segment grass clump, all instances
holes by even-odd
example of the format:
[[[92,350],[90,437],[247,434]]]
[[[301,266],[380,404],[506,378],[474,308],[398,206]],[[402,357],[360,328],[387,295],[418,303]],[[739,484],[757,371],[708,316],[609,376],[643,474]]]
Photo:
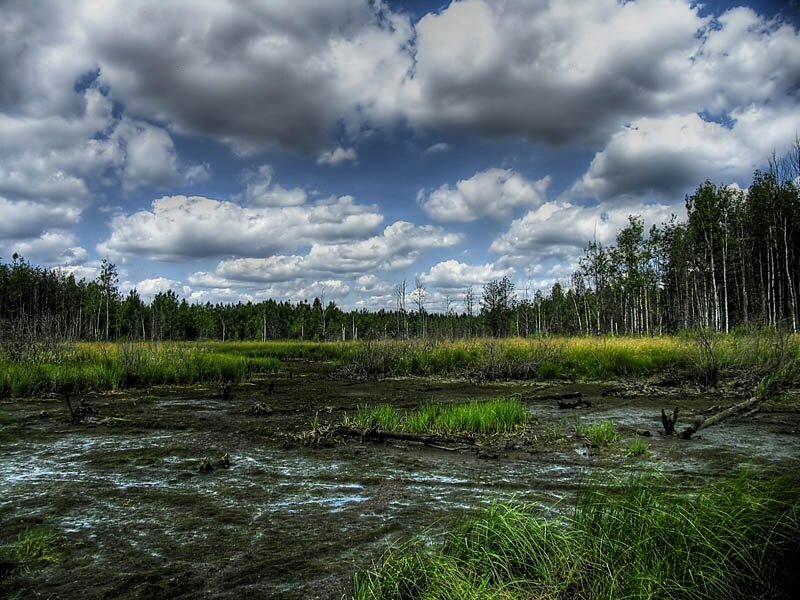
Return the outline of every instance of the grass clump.
[[[611,420],[606,420],[601,422],[585,425],[580,423],[576,424],[575,430],[576,436],[585,440],[587,444],[593,447],[604,448],[609,448],[619,443],[621,437]]]
[[[633,481],[616,491],[592,486],[581,492],[572,513],[556,520],[541,517],[533,505],[497,504],[447,535],[435,545],[418,539],[388,552],[377,566],[355,576],[355,599],[405,598],[604,599],[620,598],[729,599],[793,597],[797,556],[800,549],[800,494],[797,480],[755,481],[745,476],[714,484],[690,494],[677,494],[666,481],[652,477]]]
[[[16,571],[26,570],[44,565],[44,564],[57,562],[60,558],[58,548],[62,536],[49,529],[42,527],[38,527],[25,531],[18,536],[16,540],[6,546],[0,546],[0,576]]]
[[[635,438],[628,443],[625,448],[625,455],[629,457],[648,457],[650,454],[650,448],[646,441],[641,438]]]
[[[529,417],[528,409],[519,400],[511,398],[497,398],[484,401],[474,401],[463,404],[426,404],[414,410],[402,411],[386,404],[370,407],[361,407],[351,422],[355,426],[365,428],[377,427],[381,429],[417,433],[452,435],[463,434],[477,434],[486,435],[512,432],[527,424]]]

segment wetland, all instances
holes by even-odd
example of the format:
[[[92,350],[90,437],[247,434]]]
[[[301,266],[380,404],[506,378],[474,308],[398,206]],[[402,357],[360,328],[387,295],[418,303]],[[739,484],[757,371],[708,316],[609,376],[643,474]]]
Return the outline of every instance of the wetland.
[[[0,528],[6,549],[20,545],[31,532],[47,532],[48,554],[23,565],[8,564],[1,573],[0,594],[12,598],[42,597],[127,598],[215,597],[336,598],[352,596],[354,575],[378,565],[387,548],[416,536],[432,540],[468,517],[499,502],[525,503],[554,518],[567,511],[588,481],[613,482],[639,475],[669,474],[687,491],[740,472],[785,474],[796,471],[800,454],[800,418],[797,396],[789,392],[748,417],[734,417],[687,440],[659,435],[661,409],[679,407],[685,422],[746,398],[736,388],[708,390],[689,382],[668,387],[645,384],[646,379],[602,381],[478,381],[466,377],[406,376],[351,380],[336,376],[339,365],[329,361],[287,360],[285,369],[238,382],[224,398],[215,383],[88,392],[81,397],[94,408],[93,418],[72,424],[64,399],[57,395],[5,399],[0,406]],[[482,448],[448,450],[402,441],[377,443],[362,439],[329,439],[323,444],[308,444],[305,435],[311,428],[345,422],[366,407],[388,405],[402,412],[433,404],[458,404],[498,398],[516,398],[529,414],[526,444],[505,438],[478,443]],[[593,446],[581,432],[601,423],[611,423],[620,440],[606,448]],[[589,405],[576,410],[561,410],[553,397],[579,392]]]

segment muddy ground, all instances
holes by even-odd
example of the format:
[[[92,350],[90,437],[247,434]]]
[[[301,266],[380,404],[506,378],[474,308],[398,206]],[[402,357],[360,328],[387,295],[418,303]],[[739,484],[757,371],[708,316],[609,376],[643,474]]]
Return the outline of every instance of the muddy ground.
[[[588,479],[607,481],[636,471],[666,471],[678,475],[687,487],[749,466],[757,472],[796,470],[800,459],[800,415],[794,398],[746,418],[733,418],[688,440],[659,438],[660,409],[680,406],[683,424],[715,405],[728,406],[743,398],[735,392],[708,394],[682,388],[629,393],[639,388],[617,382],[601,384],[486,384],[411,378],[358,383],[329,380],[329,366],[293,362],[290,373],[238,386],[230,400],[222,400],[214,386],[138,391],[89,397],[88,401],[98,410],[99,423],[71,425],[64,401],[58,398],[0,402],[0,545],[13,543],[23,531],[39,526],[57,533],[58,561],[0,575],[0,598],[340,598],[350,590],[353,572],[371,565],[389,543],[426,531],[432,535],[465,516],[467,512],[501,498],[540,504],[544,514],[567,509],[577,488]],[[291,435],[309,429],[313,421],[336,423],[362,405],[384,402],[408,408],[426,401],[450,402],[517,393],[524,397],[581,390],[593,407],[561,411],[553,400],[527,399],[542,443],[532,451],[450,452],[410,445],[379,445],[355,441],[326,448],[310,448],[291,442]],[[627,444],[640,428],[652,430],[649,458],[626,457],[621,450],[595,451],[574,438],[574,424],[613,419]],[[269,409],[268,414],[252,415],[251,408],[258,402]],[[199,472],[204,457],[215,467],[208,473]],[[218,465],[226,452],[232,460],[229,469]]]

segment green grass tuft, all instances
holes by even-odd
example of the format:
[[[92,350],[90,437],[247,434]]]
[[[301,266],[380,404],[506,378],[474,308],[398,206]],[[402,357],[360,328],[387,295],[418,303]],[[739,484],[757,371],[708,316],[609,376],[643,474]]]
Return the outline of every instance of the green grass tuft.
[[[629,457],[648,457],[650,454],[650,448],[647,442],[641,438],[635,438],[628,443],[625,448],[625,455]]]
[[[591,447],[606,448],[614,446],[619,442],[621,438],[620,434],[616,430],[611,420],[607,420],[602,422],[589,424],[590,425],[577,424],[575,430],[576,436],[585,440]]]
[[[675,494],[673,482],[653,477],[632,481],[619,490],[591,487],[581,492],[573,513],[558,519],[544,519],[532,505],[497,504],[444,537],[444,543],[432,544],[419,538],[387,552],[380,564],[355,576],[355,599],[424,598],[586,599],[639,598],[710,599],[791,598],[797,583],[796,560],[800,551],[800,495],[797,480],[756,481],[744,476],[708,486],[692,494]]]
[[[368,428],[377,426],[381,429],[408,432],[450,435],[467,434],[480,434],[484,435],[513,432],[528,422],[529,414],[524,404],[515,399],[498,398],[484,401],[474,401],[464,404],[426,404],[417,409],[409,411],[401,411],[387,404],[370,407],[361,407],[350,423],[358,427]]]

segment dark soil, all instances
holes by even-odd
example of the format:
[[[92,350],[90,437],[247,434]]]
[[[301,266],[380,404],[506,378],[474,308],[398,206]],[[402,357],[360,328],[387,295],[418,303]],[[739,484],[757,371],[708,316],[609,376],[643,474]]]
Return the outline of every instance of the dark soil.
[[[664,439],[655,432],[660,426],[660,409],[679,406],[686,423],[714,405],[728,406],[742,398],[665,390],[636,394],[636,386],[519,383],[474,385],[461,381],[403,379],[358,383],[329,380],[327,365],[293,364],[292,374],[236,386],[229,399],[221,399],[217,387],[163,388],[90,397],[96,413],[86,422],[72,425],[65,402],[57,398],[0,403],[0,545],[10,546],[27,529],[46,526],[58,532],[58,561],[25,570],[6,565],[0,572],[0,597],[21,598],[340,598],[350,590],[353,572],[375,562],[389,543],[426,531],[433,535],[464,516],[465,512],[501,498],[539,503],[546,512],[566,510],[577,488],[591,476],[605,481],[632,472],[662,470],[680,474],[688,486],[747,467],[773,471],[797,469],[800,452],[800,415],[791,399],[745,419],[731,419],[688,440]],[[336,443],[324,448],[309,448],[293,440],[314,423],[338,423],[361,405],[388,402],[399,407],[413,407],[425,401],[454,402],[513,393],[525,398],[535,418],[532,430],[538,443],[519,449],[501,447],[489,452],[445,452],[412,444]],[[574,437],[574,424],[611,418],[624,436],[620,448],[610,450],[590,449]],[[592,407],[560,411],[555,400],[539,400],[536,396],[581,391]],[[643,429],[651,430],[649,458],[625,458],[624,445]]]

